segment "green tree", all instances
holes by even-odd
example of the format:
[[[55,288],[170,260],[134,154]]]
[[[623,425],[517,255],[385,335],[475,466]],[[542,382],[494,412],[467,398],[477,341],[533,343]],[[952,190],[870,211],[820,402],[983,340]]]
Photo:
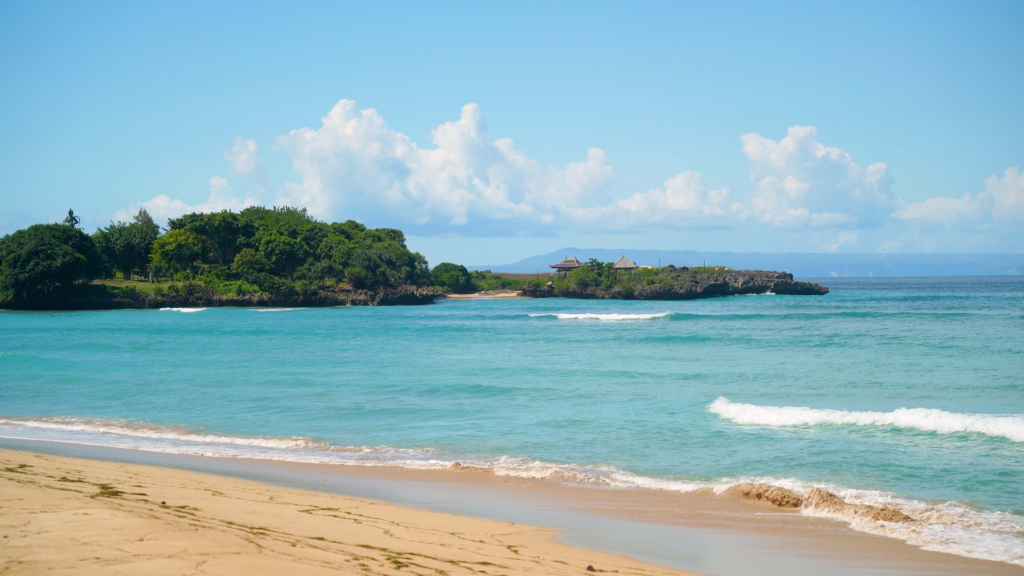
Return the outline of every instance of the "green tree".
[[[16,232],[0,239],[0,293],[17,302],[34,303],[52,302],[67,295],[78,281],[89,280],[103,273],[103,260],[91,238],[78,229],[62,224],[39,224]]]
[[[434,285],[448,290],[454,293],[463,293],[472,291],[474,287],[472,277],[466,268],[462,265],[445,262],[437,265],[430,272],[431,278]]]
[[[303,242],[285,236],[275,235],[263,236],[258,253],[269,265],[275,275],[284,276],[290,279],[294,277],[295,271],[306,262],[310,255],[310,251]]]
[[[170,221],[171,229],[186,229],[194,233],[202,238],[221,266],[230,266],[246,239],[253,235],[253,227],[252,223],[242,219],[240,215],[227,210],[211,214],[192,214]]]
[[[189,271],[201,257],[203,252],[202,240],[195,234],[187,230],[179,229],[170,231],[154,241],[150,258],[151,266],[156,270],[170,272]]]
[[[153,221],[149,214],[143,209],[138,212],[131,222],[114,222],[106,228],[99,229],[93,236],[97,248],[110,265],[121,271],[123,279],[128,280],[135,269],[145,274],[149,263],[153,245],[159,234],[159,228]]]
[[[613,287],[617,278],[617,274],[613,267],[613,263],[605,263],[593,258],[591,258],[585,265],[572,271],[568,276],[567,280],[569,284],[583,289],[596,288],[607,290]]]

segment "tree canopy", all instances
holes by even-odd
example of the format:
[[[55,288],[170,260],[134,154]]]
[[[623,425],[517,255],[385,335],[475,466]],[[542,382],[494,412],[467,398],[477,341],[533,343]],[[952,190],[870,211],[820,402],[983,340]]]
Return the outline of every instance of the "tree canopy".
[[[0,239],[0,294],[16,302],[31,303],[43,303],[52,302],[66,295],[79,280],[90,280],[104,273],[104,261],[90,237],[72,226],[61,224],[38,224],[16,232]]]
[[[160,230],[146,210],[142,208],[130,222],[119,221],[111,223],[108,227],[99,229],[93,236],[97,248],[110,265],[120,271],[125,279],[130,279],[132,273],[137,270],[144,274],[147,270],[153,245],[159,235]]]
[[[431,270],[431,275],[434,285],[451,291],[455,293],[462,293],[471,291],[475,289],[473,279],[465,266],[446,262],[438,265]]]

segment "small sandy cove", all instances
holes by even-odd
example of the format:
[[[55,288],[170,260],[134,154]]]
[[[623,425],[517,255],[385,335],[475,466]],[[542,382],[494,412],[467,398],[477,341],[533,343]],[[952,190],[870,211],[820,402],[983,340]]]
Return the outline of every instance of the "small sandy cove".
[[[638,576],[681,575],[688,573],[638,562],[621,556],[572,547],[552,540],[557,531],[530,526],[423,511],[375,501],[270,486],[253,482],[170,469],[58,457],[0,449],[0,574],[246,574],[295,574],[458,575],[489,576],[521,574],[554,575],[605,572]]]

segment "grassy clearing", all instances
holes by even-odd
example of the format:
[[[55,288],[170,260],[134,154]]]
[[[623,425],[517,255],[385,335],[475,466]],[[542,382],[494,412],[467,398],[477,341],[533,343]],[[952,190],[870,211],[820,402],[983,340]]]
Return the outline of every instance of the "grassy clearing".
[[[128,281],[117,279],[115,280],[96,280],[90,283],[96,285],[101,285],[118,288],[133,287],[141,293],[152,294],[157,286],[162,287],[165,289],[173,282],[159,282],[151,283],[147,281],[134,280]]]

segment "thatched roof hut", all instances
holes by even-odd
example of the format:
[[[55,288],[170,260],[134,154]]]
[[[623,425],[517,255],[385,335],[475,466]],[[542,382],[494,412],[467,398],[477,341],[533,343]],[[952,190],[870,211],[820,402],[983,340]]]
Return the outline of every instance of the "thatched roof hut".
[[[568,257],[556,264],[548,265],[559,273],[567,273],[577,268],[584,266],[585,264],[574,257],[569,259]]]
[[[634,261],[627,259],[624,255],[613,265],[613,269],[618,270],[634,270],[638,268],[638,267]]]

